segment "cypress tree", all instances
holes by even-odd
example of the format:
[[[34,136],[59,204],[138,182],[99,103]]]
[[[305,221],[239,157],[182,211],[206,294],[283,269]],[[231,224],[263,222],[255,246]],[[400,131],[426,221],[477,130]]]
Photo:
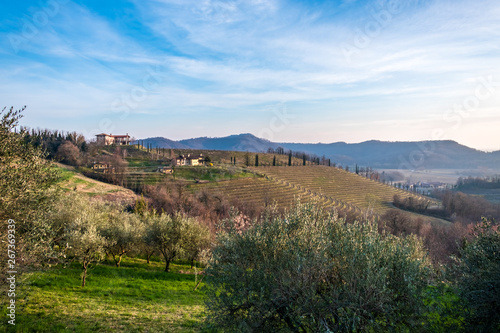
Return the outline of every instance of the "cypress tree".
[[[256,154],[255,161],[255,166],[258,167],[259,165],[259,159],[258,154]]]
[[[303,154],[303,166],[307,165],[306,164],[306,156],[307,155]]]
[[[292,153],[290,150],[288,162],[288,166],[291,166],[292,164]]]
[[[271,165],[276,166],[276,157],[274,154],[273,159],[273,164]]]

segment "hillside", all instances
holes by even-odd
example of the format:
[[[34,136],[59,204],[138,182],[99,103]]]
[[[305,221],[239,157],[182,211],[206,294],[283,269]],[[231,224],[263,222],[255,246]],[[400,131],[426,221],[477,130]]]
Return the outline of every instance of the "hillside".
[[[131,145],[126,152],[128,165],[125,172],[124,185],[140,193],[144,185],[170,186],[174,184],[189,188],[190,192],[195,193],[206,191],[217,197],[223,198],[233,205],[260,208],[271,205],[277,205],[280,209],[288,208],[298,199],[303,202],[312,201],[326,208],[334,208],[343,213],[352,213],[359,216],[367,214],[383,215],[390,209],[394,209],[392,202],[395,194],[404,197],[412,196],[416,199],[429,199],[364,177],[338,168],[318,165],[310,165],[302,166],[303,160],[292,157],[292,167],[288,166],[288,155],[281,155],[265,153],[256,154],[252,153],[217,150],[201,150],[173,149],[169,151],[153,149],[149,152]],[[202,154],[210,159],[210,165],[202,166],[175,166],[171,175],[155,172],[158,168],[170,163],[167,157],[173,154]],[[259,167],[255,166],[256,155],[259,155]],[[96,173],[97,178],[102,177],[102,173]],[[276,166],[272,166],[274,158]]]
[[[73,167],[65,165],[60,163],[56,163],[57,167],[60,169],[62,178],[58,185],[66,192],[71,191],[82,193],[91,197],[104,200],[131,204],[139,197],[132,190],[122,187],[99,181],[85,176],[80,173],[75,171]]]
[[[207,191],[214,195],[221,196],[233,202],[245,203],[246,205],[261,206],[276,205],[281,208],[287,208],[298,199],[302,202],[314,200],[318,204],[326,208],[334,208],[340,211],[362,215],[366,213],[372,213],[376,215],[381,215],[394,208],[392,202],[395,194],[404,197],[412,196],[417,200],[431,200],[427,198],[344,171],[337,168],[322,166],[297,166],[295,167],[256,167],[250,168],[257,176],[248,178],[198,184],[190,186],[191,191]],[[438,219],[425,217],[425,219],[440,223],[445,222]],[[417,214],[412,215],[422,217]]]
[[[349,165],[357,164],[374,168],[431,169],[460,169],[481,167],[498,169],[500,162],[500,151],[488,153],[467,147],[456,142],[447,140],[437,141],[403,142],[397,142],[369,141],[351,144],[343,142],[331,143],[287,143],[273,142],[256,137],[251,134],[241,134],[218,138],[210,138],[206,137],[175,141],[162,138],[150,138],[142,140],[145,145],[150,143],[153,147],[166,148],[174,148],[214,150],[224,150],[256,152],[266,152],[270,148],[275,149],[281,146],[285,149],[313,154],[320,156],[325,156],[338,164]]]

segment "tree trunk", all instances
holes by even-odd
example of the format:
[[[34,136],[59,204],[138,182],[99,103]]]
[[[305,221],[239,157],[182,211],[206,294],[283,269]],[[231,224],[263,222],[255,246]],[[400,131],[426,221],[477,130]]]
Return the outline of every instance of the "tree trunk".
[[[147,263],[149,266],[150,262],[150,259],[153,253],[152,252],[150,253],[146,253],[147,259]]]
[[[122,258],[123,254],[119,254],[121,255],[118,255],[118,261],[114,256],[116,267],[120,267],[120,265]]]
[[[202,282],[204,277],[204,275],[202,275],[202,276],[196,285],[193,291],[196,291],[199,286]]]
[[[169,272],[169,268],[170,260],[166,260],[165,272]]]
[[[82,287],[85,287],[86,282],[86,278],[87,270],[88,263],[85,263],[84,261],[83,266],[82,283]]]

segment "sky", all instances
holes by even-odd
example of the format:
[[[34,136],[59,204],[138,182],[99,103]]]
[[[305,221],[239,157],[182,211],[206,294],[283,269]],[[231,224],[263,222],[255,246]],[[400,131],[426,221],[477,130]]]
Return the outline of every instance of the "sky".
[[[138,139],[160,136],[175,140],[206,136],[218,137],[247,132],[276,142],[360,142],[368,140],[398,141],[451,140],[484,151],[500,150],[500,2],[496,0],[411,0],[401,1],[311,0],[149,0],[71,1],[67,0],[1,1],[0,11],[0,106],[18,109],[27,105],[21,124],[27,127],[80,132],[90,139],[97,133],[128,134]]]

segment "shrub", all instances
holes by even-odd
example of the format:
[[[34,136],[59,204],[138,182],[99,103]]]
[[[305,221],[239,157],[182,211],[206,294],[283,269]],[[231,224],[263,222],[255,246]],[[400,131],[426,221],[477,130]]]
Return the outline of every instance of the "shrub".
[[[19,124],[24,109],[16,111],[12,108],[6,110],[5,108],[0,111],[0,219],[5,222],[0,232],[2,236],[7,234],[7,220],[11,219],[15,221],[15,244],[16,258],[16,269],[20,272],[25,270],[32,265],[36,265],[49,261],[55,254],[52,250],[56,232],[47,216],[57,200],[60,194],[55,185],[59,178],[59,174],[45,158],[44,152],[27,141],[27,133],[25,129],[16,130]],[[4,281],[7,264],[7,244],[4,237],[0,243],[0,260],[2,264],[0,268],[0,279]],[[15,248],[9,246],[10,251]],[[0,288],[4,289],[2,283]]]
[[[493,227],[489,222],[484,221],[475,228],[474,233],[475,237],[468,241],[466,241],[461,249],[453,271],[458,293],[465,302],[469,310],[467,314],[467,323],[469,331],[487,332],[500,332],[500,233],[497,227]]]
[[[347,224],[335,215],[324,212],[312,205],[298,205],[281,217],[277,214],[267,214],[260,223],[243,232],[226,224],[218,234],[212,258],[206,270],[208,320],[217,327],[231,331],[258,331],[287,330],[295,332],[304,331],[358,331],[414,328],[420,325],[424,307],[421,295],[427,283],[430,265],[420,241],[414,236],[401,238],[391,235],[378,233],[376,224],[370,223],[359,223]]]

